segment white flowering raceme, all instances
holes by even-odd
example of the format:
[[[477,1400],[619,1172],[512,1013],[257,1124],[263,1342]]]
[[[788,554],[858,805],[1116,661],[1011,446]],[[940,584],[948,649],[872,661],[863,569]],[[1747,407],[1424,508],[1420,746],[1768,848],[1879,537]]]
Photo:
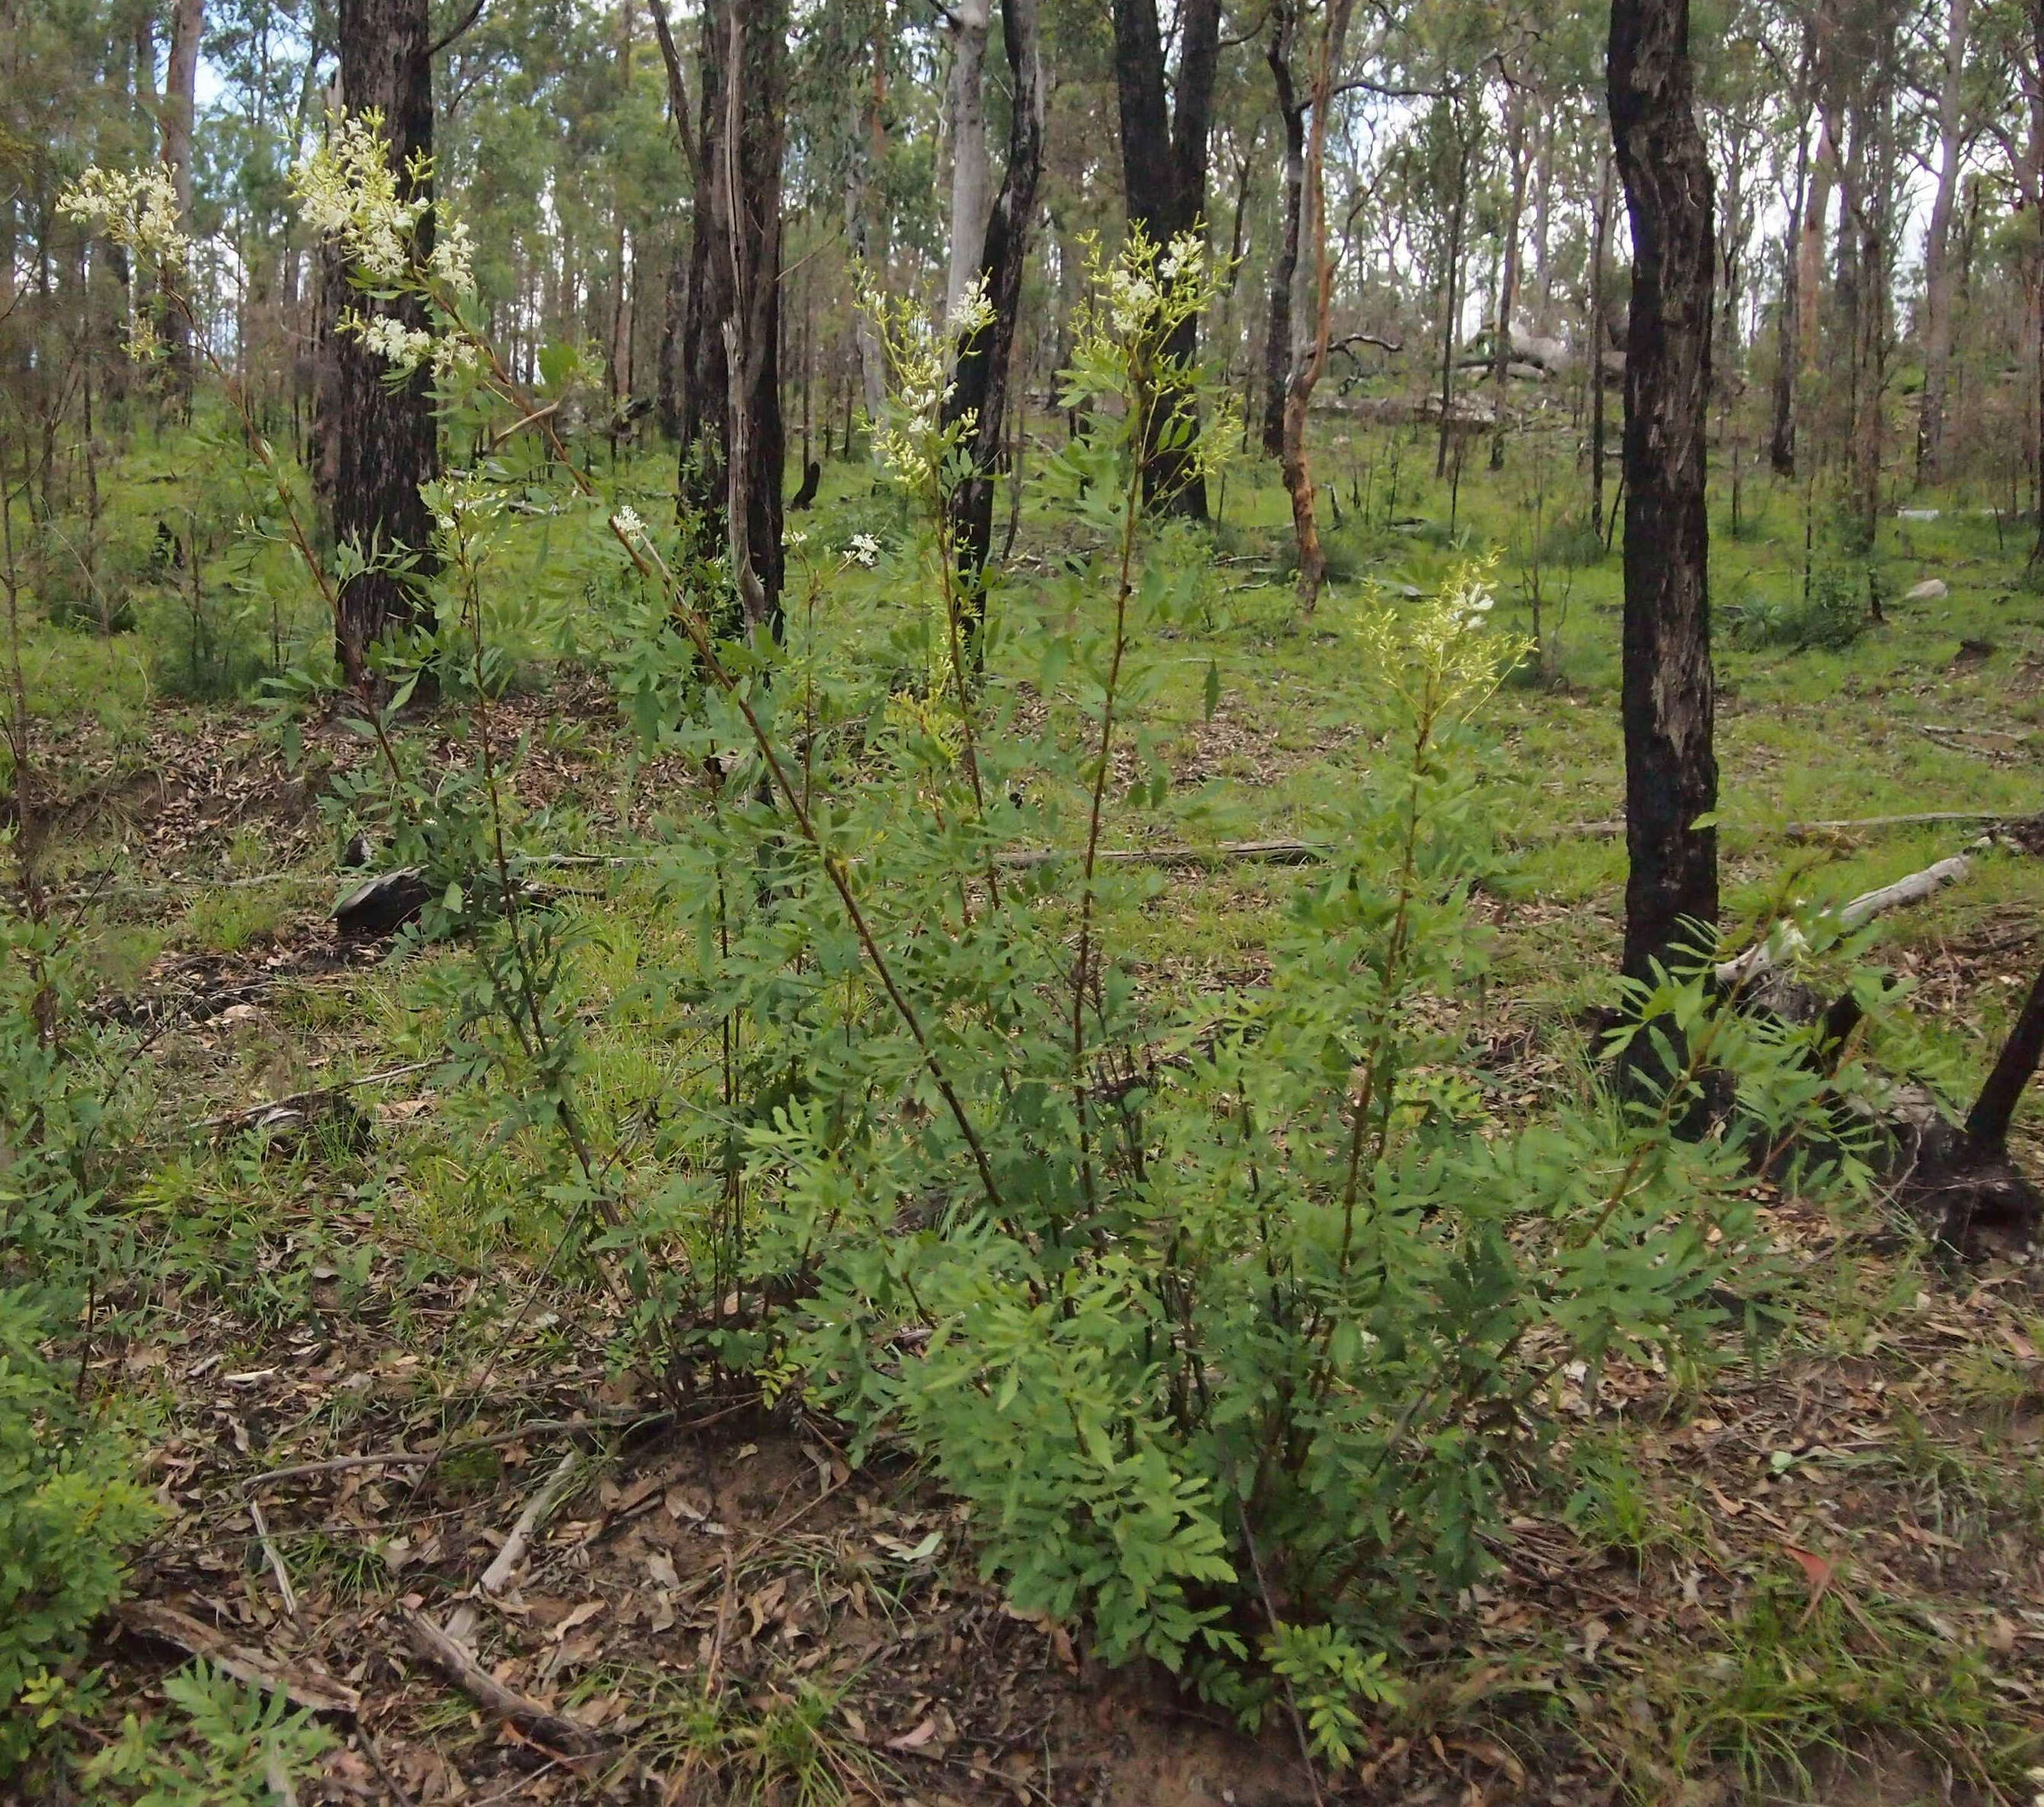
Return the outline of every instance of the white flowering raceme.
[[[408,327],[403,321],[392,316],[350,312],[340,318],[341,330],[355,332],[368,350],[381,357],[400,374],[409,374],[436,351],[434,335],[424,329]]]
[[[876,565],[880,551],[879,543],[874,535],[861,532],[852,536],[847,547],[845,556],[851,561],[870,570]]]
[[[473,246],[470,228],[465,221],[444,218],[428,263],[432,274],[463,299],[474,293],[474,282],[472,272]]]
[[[136,173],[90,167],[60,194],[60,212],[114,242],[163,265],[180,267],[188,262],[192,245],[182,230],[176,191],[169,170],[159,163]]]
[[[398,175],[389,164],[380,114],[372,110],[344,117],[318,148],[293,167],[290,183],[308,223],[324,236],[340,239],[348,255],[374,282],[400,282],[410,271],[412,246],[417,225],[433,203],[421,190],[430,175],[430,161],[415,158],[405,174],[415,192],[408,198],[400,194]],[[448,267],[466,274],[467,236],[451,223],[446,235],[457,244]]]
[[[647,531],[644,522],[632,508],[626,506],[619,508],[610,517],[610,524],[614,531],[621,538],[631,542],[636,542],[646,537]]]

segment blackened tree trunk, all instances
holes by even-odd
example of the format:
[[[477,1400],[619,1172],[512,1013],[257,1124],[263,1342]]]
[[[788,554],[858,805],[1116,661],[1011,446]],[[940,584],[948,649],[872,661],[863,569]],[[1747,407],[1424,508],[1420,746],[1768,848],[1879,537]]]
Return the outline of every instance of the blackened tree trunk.
[[[1628,861],[1623,971],[1645,980],[1655,964],[1677,961],[1717,924],[1719,892],[1716,831],[1702,820],[1716,808],[1713,673],[1710,652],[1705,480],[1714,264],[1712,180],[1694,113],[1687,0],[1613,0],[1608,48],[1608,105],[1617,165],[1626,193],[1635,252],[1625,375],[1623,699]]]
[[[1272,11],[1272,33],[1266,58],[1273,77],[1284,136],[1285,157],[1279,243],[1271,265],[1264,363],[1265,388],[1262,427],[1262,448],[1271,456],[1282,456],[1285,402],[1291,365],[1293,307],[1299,256],[1305,178],[1306,106],[1299,97],[1290,63],[1299,25],[1299,0],[1275,0]]]
[[[2016,1107],[2026,1087],[2044,1061],[2044,972],[2039,972],[2008,1038],[1965,1122],[1967,1138],[1981,1149],[2004,1149]]]
[[[946,418],[974,417],[965,447],[971,473],[953,493],[952,524],[957,566],[977,612],[990,547],[993,501],[1032,222],[1042,169],[1047,89],[1041,58],[1036,0],[1002,0],[1003,37],[1013,96],[1005,175],[985,228],[978,270],[993,312],[989,322],[959,344]]]
[[[1799,130],[1795,182],[1783,236],[1783,278],[1777,321],[1777,355],[1772,387],[1772,422],[1769,442],[1769,464],[1777,476],[1792,477],[1796,466],[1796,397],[1800,365],[1798,328],[1800,309],[1800,293],[1801,217],[1807,201],[1810,171],[1808,132]],[[1799,98],[1806,90],[1808,59],[1805,57],[1805,75],[1796,91]]]
[[[679,484],[682,512],[700,555],[726,563],[748,628],[781,635],[782,617],[784,435],[778,381],[781,178],[786,82],[787,0],[716,0],[703,13],[701,75],[684,340]]]
[[[1155,0],[1113,0],[1116,74],[1127,209],[1130,221],[1160,244],[1204,224],[1211,111],[1220,48],[1220,0],[1185,0],[1178,17],[1178,65],[1174,96],[1167,95],[1166,57]],[[1202,520],[1208,517],[1205,485],[1183,446],[1158,443],[1168,420],[1197,405],[1188,393],[1153,410],[1143,475],[1144,502]],[[1171,360],[1189,366],[1197,355],[1197,320],[1189,317],[1175,328],[1162,350]]]
[[[176,196],[180,229],[190,233],[193,195],[193,148],[196,75],[204,21],[204,0],[177,0],[173,10],[161,123],[161,161],[168,171]],[[190,272],[167,266],[159,273],[164,295],[158,310],[158,329],[165,345],[168,399],[180,416],[189,416],[194,378],[190,325],[182,307],[169,298],[170,291],[182,290]]]
[[[433,570],[429,515],[419,487],[439,476],[440,462],[429,371],[423,366],[402,384],[390,385],[386,362],[353,333],[333,340],[335,405],[325,424],[333,436],[332,528],[337,541],[354,543],[371,564],[342,587],[336,653],[352,685],[367,681],[371,648],[388,632],[421,620],[426,607],[417,580]],[[338,17],[341,101],[350,115],[374,110],[382,116],[390,165],[408,199],[431,193],[413,180],[413,160],[432,155],[434,121],[427,0],[340,0]],[[426,327],[425,310],[416,299],[382,300],[359,292],[346,301],[366,316],[392,315],[413,330]],[[429,209],[417,228],[417,247],[422,258],[432,251],[432,216]],[[393,568],[393,561],[409,562],[408,572]]]

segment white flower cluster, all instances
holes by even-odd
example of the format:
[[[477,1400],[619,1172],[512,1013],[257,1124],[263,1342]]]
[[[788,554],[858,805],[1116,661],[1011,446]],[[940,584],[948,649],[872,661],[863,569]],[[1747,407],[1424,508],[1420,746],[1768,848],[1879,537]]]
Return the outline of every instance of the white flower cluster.
[[[1105,284],[1108,317],[1114,332],[1125,338],[1157,328],[1164,314],[1196,309],[1201,304],[1206,281],[1206,247],[1198,234],[1189,232],[1176,236],[1152,261],[1147,242],[1135,236],[1106,274]]]
[[[444,206],[440,210],[438,233],[428,263],[432,275],[464,299],[473,294],[475,285],[472,271],[473,243],[467,222],[449,217]]]
[[[924,490],[936,479],[947,451],[947,435],[970,431],[970,414],[947,428],[943,414],[955,386],[951,376],[956,346],[983,330],[993,321],[993,312],[983,276],[975,278],[947,317],[940,322],[909,303],[893,301],[876,288],[867,288],[862,303],[886,341],[893,374],[890,417],[875,435],[874,448],[878,461],[904,485],[914,490]]]
[[[435,205],[425,191],[431,176],[430,159],[415,156],[404,173],[410,196],[401,194],[398,175],[390,166],[379,113],[371,110],[344,117],[317,148],[293,167],[290,183],[308,223],[322,236],[340,239],[349,257],[374,283],[398,284],[412,274],[413,244],[421,224]],[[431,274],[464,295],[472,291],[471,246],[467,228],[459,221],[448,221],[428,264]]]
[[[444,378],[455,372],[473,370],[480,366],[480,355],[473,343],[453,336],[436,336],[428,330],[408,326],[396,317],[350,310],[340,317],[339,330],[355,334],[370,351],[382,357],[398,375],[408,375],[429,359],[435,378]]]
[[[159,163],[134,173],[90,167],[63,190],[59,199],[60,211],[99,234],[162,265],[181,268],[189,259],[191,244],[182,231],[175,188],[169,170]]]
[[[880,551],[879,543],[875,536],[869,533],[860,533],[852,536],[846,548],[845,556],[850,561],[870,570],[876,565]]]
[[[618,508],[610,517],[610,525],[617,535],[628,542],[636,542],[645,538],[647,531],[643,519],[629,505]]]

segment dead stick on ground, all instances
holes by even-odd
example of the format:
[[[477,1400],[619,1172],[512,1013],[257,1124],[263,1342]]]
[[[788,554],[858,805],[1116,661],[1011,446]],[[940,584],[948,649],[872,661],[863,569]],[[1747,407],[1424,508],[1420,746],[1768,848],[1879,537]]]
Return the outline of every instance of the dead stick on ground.
[[[494,1599],[511,1583],[535,1533],[562,1500],[572,1482],[580,1459],[578,1450],[567,1451],[544,1484],[533,1494],[480,1580],[480,1592]],[[448,1618],[446,1634],[457,1643],[468,1643],[481,1615],[472,1601],[461,1604]]]
[[[601,1748],[601,1740],[590,1729],[501,1683],[484,1670],[473,1655],[423,1613],[401,1605],[398,1609],[418,1655],[435,1664],[468,1696],[494,1715],[509,1721],[549,1749],[571,1755],[586,1755]]]
[[[1818,833],[1957,823],[1996,823],[2020,822],[2029,819],[2029,812],[2016,811],[1935,811],[1850,819],[1824,819],[1789,823],[1783,831],[1790,840],[1802,840]]]
[[[259,1498],[252,1494],[248,1503],[252,1526],[276,1582],[286,1615],[295,1620],[298,1615],[298,1604],[286,1568],[267,1525]]]

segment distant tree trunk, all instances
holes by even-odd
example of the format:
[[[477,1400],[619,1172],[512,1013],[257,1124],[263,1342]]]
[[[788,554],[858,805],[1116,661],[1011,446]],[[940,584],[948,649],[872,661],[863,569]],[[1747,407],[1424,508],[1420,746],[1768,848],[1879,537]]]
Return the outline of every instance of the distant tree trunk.
[[[162,117],[161,159],[169,172],[175,191],[181,228],[189,235],[191,228],[193,193],[193,142],[197,67],[204,24],[204,0],[175,0]],[[159,332],[164,342],[170,399],[179,415],[188,418],[193,386],[193,358],[190,324],[181,309],[165,300],[159,309]],[[166,291],[183,288],[190,272],[166,266],[159,278]]]
[[[1003,39],[1013,93],[1007,163],[1001,189],[982,232],[979,270],[992,310],[991,323],[959,343],[946,417],[974,416],[965,446],[972,472],[951,499],[956,564],[978,613],[990,544],[995,488],[1020,309],[1022,286],[1041,172],[1048,96],[1039,36],[1037,0],[1002,0]]]
[[[886,146],[884,117],[885,68],[882,48],[874,44],[871,82],[863,121],[854,125],[846,161],[844,209],[847,251],[855,265],[863,268],[870,281],[878,282],[885,273],[885,248],[874,221],[871,191],[884,161]],[[854,337],[859,370],[861,391],[869,425],[878,422],[886,404],[887,380],[884,355],[871,318],[864,306],[855,305],[853,311]]]
[[[1820,117],[1815,149],[1812,162],[1798,251],[1796,353],[1801,370],[1814,370],[1819,361],[1823,263],[1823,244],[1827,228],[1831,194],[1836,166],[1836,154],[1827,121]]]
[[[1591,389],[1591,489],[1593,531],[1601,539],[1604,531],[1604,497],[1606,455],[1606,424],[1604,359],[1609,325],[1606,264],[1613,202],[1613,160],[1608,154],[1600,159],[1599,198],[1593,213],[1591,258],[1592,315],[1589,369]]]
[[[1810,182],[1810,151],[1807,129],[1799,131],[1794,186],[1783,236],[1783,282],[1777,324],[1777,356],[1773,382],[1769,462],[1777,476],[1792,477],[1796,467],[1796,399],[1800,364],[1798,340],[1800,309],[1801,224]],[[1806,82],[1808,65],[1807,56],[1804,66]]]
[[[1273,0],[1271,39],[1266,57],[1273,75],[1284,136],[1285,154],[1279,242],[1271,264],[1264,363],[1265,390],[1262,430],[1262,448],[1273,457],[1283,453],[1285,402],[1291,365],[1293,307],[1299,257],[1305,174],[1307,106],[1298,97],[1289,63],[1299,24],[1298,0]]]
[[[959,0],[948,17],[953,52],[947,99],[953,163],[950,201],[950,241],[945,301],[946,318],[955,316],[966,290],[979,270],[987,221],[990,180],[984,97],[984,66],[991,21],[991,0]]]
[[[781,634],[783,435],[778,370],[781,258],[781,167],[785,119],[787,0],[717,0],[705,10],[700,145],[689,297],[690,378],[682,423],[679,485],[685,516],[696,528],[701,551],[726,560],[748,628]]]
[[[357,543],[365,557],[409,555],[421,577],[433,569],[429,516],[419,487],[438,477],[440,463],[429,372],[423,367],[396,388],[387,384],[385,361],[354,335],[336,335],[333,343],[335,406],[328,424],[333,444],[332,525],[337,540]],[[407,198],[430,194],[430,181],[421,188],[409,174],[413,159],[432,155],[434,123],[427,0],[341,0],[338,14],[341,97],[349,114],[375,109],[382,117],[390,165]],[[389,569],[375,568],[353,577],[343,586],[336,654],[350,683],[359,685],[368,677],[370,649],[390,630],[419,621],[425,606],[416,582]],[[359,293],[351,303],[366,315],[391,315],[413,330],[427,325],[424,307],[414,299],[381,300]],[[429,209],[418,227],[417,249],[430,255],[433,220]]]
[[[1458,119],[1455,189],[1450,213],[1442,329],[1440,408],[1435,474],[1437,481],[1446,476],[1450,440],[1454,346],[1459,324],[1461,296],[1460,290],[1470,162],[1473,151],[1473,139],[1463,139]]]
[[[1304,223],[1316,258],[1310,310],[1294,321],[1293,359],[1285,396],[1281,472],[1292,504],[1300,590],[1304,609],[1312,612],[1325,574],[1326,562],[1315,516],[1315,495],[1304,441],[1312,397],[1325,365],[1329,345],[1332,270],[1327,242],[1324,175],[1327,123],[1335,82],[1353,10],[1354,0],[1329,0],[1312,95],[1312,122],[1305,163]]]
[[[1204,224],[1210,118],[1220,47],[1221,0],[1184,0],[1178,21],[1179,42],[1175,99],[1167,99],[1166,56],[1155,0],[1112,0],[1116,72],[1126,202],[1129,220],[1160,244]],[[1143,473],[1144,502],[1201,520],[1208,517],[1205,484],[1182,448],[1158,443],[1166,420],[1175,413],[1194,410],[1197,399],[1187,393],[1155,411]],[[1189,317],[1177,326],[1163,348],[1167,357],[1188,365],[1197,356],[1198,321]]]
[[[1700,822],[1716,808],[1713,677],[1709,638],[1706,449],[1714,263],[1712,180],[1694,114],[1687,0],[1613,0],[1608,48],[1608,104],[1616,161],[1627,197],[1635,252],[1625,376],[1623,698],[1628,862],[1623,971],[1645,980],[1656,962],[1671,962],[1718,922],[1719,887],[1716,829]]]
[[[1489,455],[1491,470],[1503,469],[1506,427],[1506,399],[1511,351],[1512,320],[1520,281],[1520,230],[1528,175],[1526,148],[1526,90],[1516,84],[1509,90],[1507,102],[1506,152],[1508,164],[1508,199],[1504,221],[1493,350],[1493,370],[1495,423]]]
[[[1939,163],[1923,250],[1923,351],[1926,374],[1919,409],[1918,481],[1936,482],[1942,475],[1944,427],[1952,350],[1952,275],[1949,251],[1950,224],[1965,149],[1963,80],[1970,20],[1970,0],[1949,0],[1943,76],[1940,90],[1938,121]]]
[[[686,241],[678,235],[669,247],[663,293],[663,305],[658,362],[657,418],[662,433],[670,439],[679,437],[682,409],[682,393],[686,376],[683,338],[687,313],[688,263]]]

